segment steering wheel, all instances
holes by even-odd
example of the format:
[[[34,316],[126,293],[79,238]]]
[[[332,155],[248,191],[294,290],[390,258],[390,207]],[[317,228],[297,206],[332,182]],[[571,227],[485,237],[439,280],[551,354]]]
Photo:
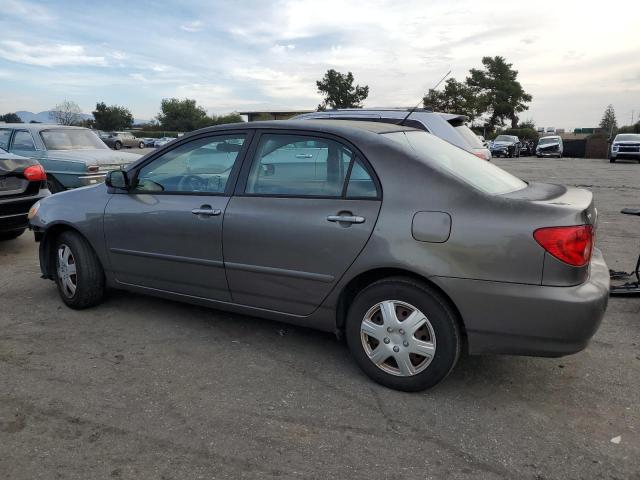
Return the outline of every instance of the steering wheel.
[[[196,175],[186,175],[179,180],[178,187],[179,191],[202,191],[206,188],[206,183],[203,179]]]

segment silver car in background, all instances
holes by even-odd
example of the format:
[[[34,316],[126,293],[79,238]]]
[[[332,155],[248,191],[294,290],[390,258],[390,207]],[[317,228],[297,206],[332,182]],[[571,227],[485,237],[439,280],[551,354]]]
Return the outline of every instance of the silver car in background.
[[[491,152],[465,123],[467,119],[462,115],[435,112],[424,109],[407,109],[398,108],[394,109],[342,109],[314,112],[298,115],[293,119],[333,119],[371,121],[398,124],[402,121],[404,125],[426,131],[485,160],[491,160]]]
[[[422,130],[380,122],[303,120],[232,124],[199,130],[174,141],[123,170],[110,172],[104,184],[47,197],[31,209],[31,225],[40,244],[40,265],[44,278],[54,280],[63,303],[78,310],[100,304],[107,288],[117,288],[301,325],[343,335],[356,362],[370,378],[391,388],[414,391],[434,386],[452,370],[463,348],[473,354],[499,353],[558,357],[584,349],[604,315],[609,293],[609,272],[599,250],[594,248],[596,212],[591,192],[582,189],[523,181],[493,165]]]
[[[562,158],[563,154],[563,142],[561,137],[557,135],[550,136],[546,136],[539,139],[535,150],[537,158],[546,157],[551,157]]]
[[[640,134],[618,134],[614,139],[611,146],[610,157],[610,162],[615,163],[619,159],[631,159],[640,161]]]

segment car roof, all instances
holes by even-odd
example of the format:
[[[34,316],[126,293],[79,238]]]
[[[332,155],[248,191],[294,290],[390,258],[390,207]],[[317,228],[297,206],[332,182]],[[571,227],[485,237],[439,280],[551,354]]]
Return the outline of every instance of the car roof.
[[[49,124],[45,123],[11,123],[9,124],[0,124],[0,128],[25,129],[37,131],[54,128],[69,129],[80,129],[87,130],[87,127],[72,126],[68,126],[52,123]]]
[[[350,130],[366,131],[379,134],[403,131],[420,131],[411,127],[386,123],[350,120],[322,119],[313,119],[311,120],[275,120],[219,125],[198,130],[197,132],[218,131],[236,129],[282,129],[301,130],[318,131],[328,133],[340,134]]]

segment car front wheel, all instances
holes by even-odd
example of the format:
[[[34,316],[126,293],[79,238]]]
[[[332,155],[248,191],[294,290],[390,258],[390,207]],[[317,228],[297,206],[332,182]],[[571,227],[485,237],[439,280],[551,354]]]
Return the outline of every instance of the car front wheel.
[[[68,231],[62,233],[55,242],[55,252],[56,282],[59,294],[64,303],[71,308],[82,309],[93,306],[101,302],[105,292],[104,274],[101,264],[91,247],[85,239],[75,232]]]
[[[363,371],[375,381],[390,388],[406,391],[419,391],[432,387],[444,379],[455,366],[461,350],[460,332],[455,313],[448,303],[438,292],[424,284],[408,278],[396,277],[378,281],[363,289],[354,300],[349,310],[345,332],[348,345],[352,355]]]
[[[144,142],[139,142],[138,147],[141,149],[143,149],[145,146]]]
[[[115,142],[114,147],[115,150],[119,150],[123,147],[122,146],[121,142]]]
[[[610,163],[615,163],[617,159],[615,157],[611,157],[610,159]]]

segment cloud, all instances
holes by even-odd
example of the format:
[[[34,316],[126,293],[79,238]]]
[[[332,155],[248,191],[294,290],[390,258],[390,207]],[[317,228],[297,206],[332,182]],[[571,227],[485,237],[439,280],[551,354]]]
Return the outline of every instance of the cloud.
[[[0,57],[10,61],[14,62],[47,67],[51,67],[69,65],[81,65],[104,66],[108,63],[103,56],[91,56],[86,54],[84,46],[78,45],[65,44],[39,45],[28,45],[19,41],[6,40],[0,41],[0,45],[4,48],[0,49]]]
[[[180,27],[183,31],[192,32],[198,32],[203,30],[204,29],[204,25],[202,21],[196,20],[197,21],[193,21],[182,24]]]
[[[3,16],[10,16],[19,18],[23,21],[40,23],[51,22],[56,18],[46,7],[24,0],[0,0],[0,10]]]

